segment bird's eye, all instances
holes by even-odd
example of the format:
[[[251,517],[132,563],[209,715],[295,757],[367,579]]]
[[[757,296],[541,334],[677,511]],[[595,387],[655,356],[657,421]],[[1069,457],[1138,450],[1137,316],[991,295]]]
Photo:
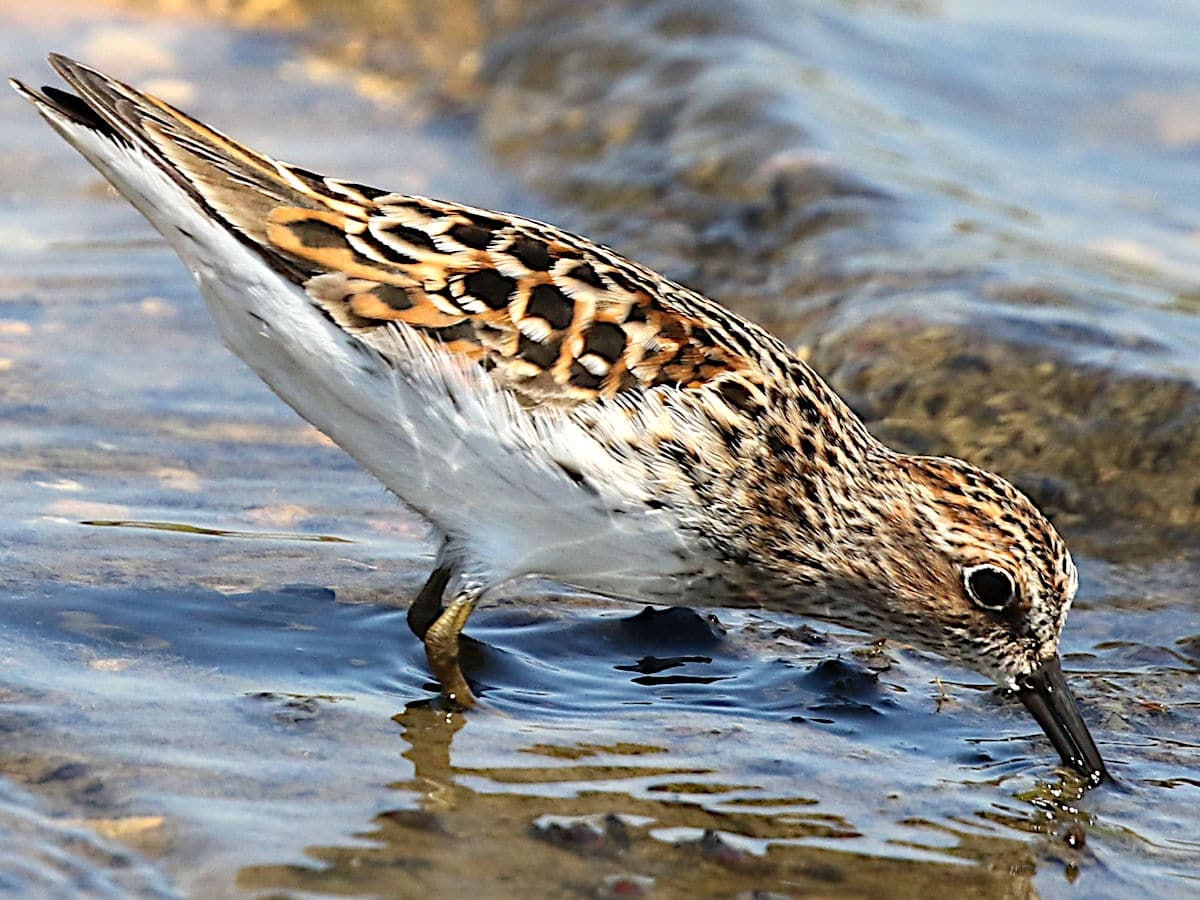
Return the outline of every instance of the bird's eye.
[[[971,598],[977,605],[992,611],[1002,610],[1012,602],[1016,593],[1015,585],[1011,576],[1004,570],[992,565],[980,565],[964,569],[964,579],[967,592]]]

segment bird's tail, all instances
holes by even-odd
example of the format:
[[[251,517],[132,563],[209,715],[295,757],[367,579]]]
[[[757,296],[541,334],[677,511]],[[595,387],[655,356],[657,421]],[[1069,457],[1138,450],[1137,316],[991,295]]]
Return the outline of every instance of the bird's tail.
[[[332,180],[271,158],[237,142],[180,111],[164,101],[59,54],[51,54],[50,63],[75,93],[48,86],[38,91],[13,78],[13,87],[33,104],[52,127],[87,158],[170,239],[170,228],[178,226],[178,213],[160,208],[174,199],[164,195],[161,182],[146,171],[147,163],[213,219],[217,220],[279,267],[291,268],[298,262],[266,239],[271,211],[281,207],[341,212],[351,208],[358,212],[372,201],[370,188]]]

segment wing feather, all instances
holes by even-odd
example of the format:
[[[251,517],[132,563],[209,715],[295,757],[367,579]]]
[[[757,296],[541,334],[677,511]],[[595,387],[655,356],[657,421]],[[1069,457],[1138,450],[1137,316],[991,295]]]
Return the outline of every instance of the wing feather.
[[[313,269],[307,292],[340,321],[348,321],[364,337],[398,322],[416,328],[441,345],[485,362],[493,377],[530,404],[572,405],[664,384],[694,390],[728,373],[749,376],[758,364],[720,337],[729,327],[753,329],[698,295],[584,239],[539,222],[419,197],[388,195],[374,201],[365,219],[298,207],[272,210],[266,236],[274,249]]]
[[[766,332],[699,295],[591,241],[534,220],[426,198],[393,193],[326,176],[270,158],[235,141],[163,101],[63,57],[52,57],[53,65],[79,94],[81,109],[91,109],[124,138],[147,148],[156,162],[285,275],[303,286],[309,297],[346,331],[378,349],[398,346],[391,331],[407,326],[438,352],[454,353],[482,366],[525,405],[570,407],[662,385],[691,391],[735,378],[742,384],[763,384],[764,370],[792,358],[786,347]]]

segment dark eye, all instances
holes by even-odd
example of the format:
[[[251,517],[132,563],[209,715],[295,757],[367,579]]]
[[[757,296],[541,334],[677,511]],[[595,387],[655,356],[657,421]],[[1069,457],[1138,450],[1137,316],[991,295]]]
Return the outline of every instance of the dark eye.
[[[1012,602],[1016,592],[1013,580],[1009,574],[1000,568],[989,565],[980,565],[964,569],[965,586],[970,597],[980,606],[989,610],[1002,610]]]

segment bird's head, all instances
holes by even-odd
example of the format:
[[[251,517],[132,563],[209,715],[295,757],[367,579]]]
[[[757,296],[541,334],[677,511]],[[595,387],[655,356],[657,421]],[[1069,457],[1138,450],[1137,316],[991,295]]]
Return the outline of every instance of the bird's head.
[[[1064,678],[1058,653],[1059,638],[1078,585],[1077,571],[1064,542],[1044,515],[1008,481],[964,462],[947,458],[904,456],[882,450],[830,528],[830,541],[838,547],[832,572],[826,560],[823,582],[834,587],[825,616],[860,629],[887,633],[991,677],[1021,698],[1067,764],[1096,784],[1109,775]]]
[[[910,528],[922,534],[918,567],[910,568],[910,580],[902,587],[911,601],[922,602],[926,615],[936,622],[936,646],[925,646],[988,676],[1018,695],[1048,736],[1065,763],[1096,784],[1107,776],[1106,768],[1063,676],[1058,649],[1060,635],[1078,585],[1078,573],[1064,542],[1048,519],[1018,490],[1002,478],[961,461],[944,458],[900,456],[894,462],[907,474],[912,496],[904,511]]]

